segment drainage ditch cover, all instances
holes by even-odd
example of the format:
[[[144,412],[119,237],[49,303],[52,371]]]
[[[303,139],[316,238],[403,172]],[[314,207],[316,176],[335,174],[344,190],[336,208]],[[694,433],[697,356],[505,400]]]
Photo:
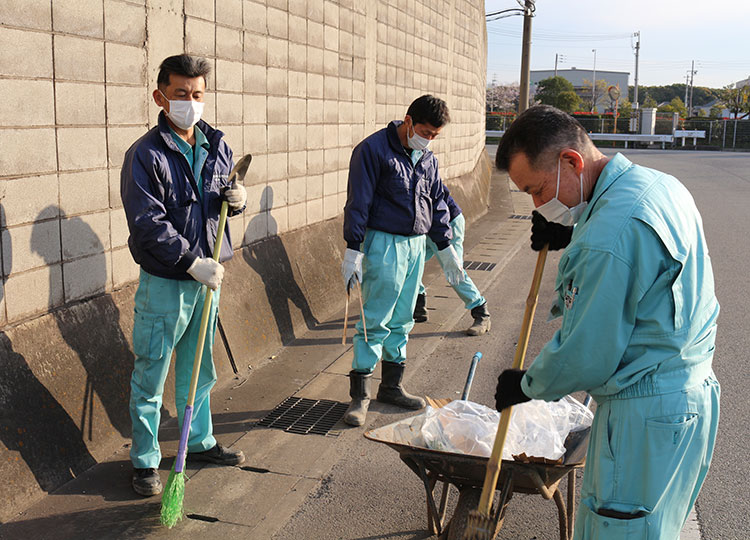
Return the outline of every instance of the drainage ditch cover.
[[[317,400],[295,397],[290,397],[285,400],[260,421],[256,426],[278,429],[297,434],[309,434],[328,435],[333,426],[341,419],[348,408],[348,404],[329,400]]]
[[[522,215],[512,214],[514,215],[510,215],[509,219],[526,220],[530,220],[532,216],[530,215]]]
[[[465,270],[491,271],[496,265],[496,263],[485,262],[477,261],[465,261],[463,266]]]

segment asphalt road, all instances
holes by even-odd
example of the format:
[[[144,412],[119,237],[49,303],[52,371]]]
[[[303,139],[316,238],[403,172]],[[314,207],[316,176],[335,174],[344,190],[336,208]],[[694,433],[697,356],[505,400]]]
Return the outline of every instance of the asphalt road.
[[[749,470],[745,455],[750,433],[747,420],[750,410],[746,391],[750,378],[745,356],[750,344],[746,314],[747,253],[750,224],[747,218],[750,204],[750,154],[651,150],[633,150],[624,152],[632,161],[674,174],[692,191],[702,215],[714,267],[718,297],[722,307],[714,366],[722,387],[722,415],[713,465],[696,507],[703,540],[748,539],[750,534],[747,518],[750,512],[745,483]],[[418,477],[403,464],[394,450],[348,432],[336,444],[340,460],[275,537],[279,540],[304,538],[327,539],[416,539],[431,538],[426,531],[424,491]],[[492,314],[493,328],[491,334],[473,339],[459,333],[470,321],[466,315],[431,354],[407,380],[411,391],[438,397],[453,397],[463,381],[471,354],[478,350],[485,354],[472,390],[472,400],[491,406],[496,374],[511,363],[536,255],[527,249],[519,250],[489,290],[484,291]],[[500,538],[527,540],[558,539],[556,507],[537,495],[515,495],[510,504]],[[552,283],[559,256],[550,254],[527,358],[532,359],[557,328],[555,323],[545,323],[546,308],[552,299]],[[376,416],[369,428],[387,424],[402,416],[384,410]]]

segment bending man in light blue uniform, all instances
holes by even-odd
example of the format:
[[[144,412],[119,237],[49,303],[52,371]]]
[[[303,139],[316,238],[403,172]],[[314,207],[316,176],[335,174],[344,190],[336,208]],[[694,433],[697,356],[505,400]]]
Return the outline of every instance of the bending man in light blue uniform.
[[[427,147],[450,120],[447,106],[443,100],[426,94],[411,103],[403,122],[395,121],[363,140],[353,151],[350,163],[347,201],[344,211],[344,236],[347,246],[341,270],[348,292],[356,282],[361,282],[368,342],[364,338],[362,320],[357,323],[354,341],[354,360],[349,376],[352,401],[344,417],[346,423],[357,426],[364,424],[371,396],[370,385],[373,370],[382,356],[382,377],[377,396],[377,400],[410,409],[419,409],[425,406],[424,400],[406,392],[402,386],[408,337],[414,323],[413,313],[423,270],[426,233],[434,241],[447,278],[457,284],[463,277],[462,262],[450,244],[449,214],[435,156]]]
[[[467,335],[477,336],[489,332],[491,325],[489,312],[484,298],[465,270],[462,281],[452,286],[454,290],[470,312],[474,320],[473,324],[466,331]],[[459,258],[463,261],[463,241],[465,234],[465,219],[461,209],[450,194],[447,187],[443,186],[445,194],[445,199],[450,215],[450,223],[452,235],[451,244],[454,248]],[[426,289],[420,280],[419,291],[414,312],[414,322],[425,322],[429,319],[426,307]],[[438,252],[437,246],[428,236],[426,240],[426,248],[425,263]]]
[[[139,284],[135,297],[133,340],[135,360],[131,383],[130,408],[133,440],[130,455],[133,465],[132,488],[142,496],[160,494],[162,486],[158,471],[161,455],[158,439],[163,390],[173,350],[176,351],[175,370],[176,407],[180,427],[186,405],[206,289],[205,285],[215,290],[199,375],[188,442],[188,459],[234,466],[244,461],[243,453],[220,446],[213,436],[209,394],[217,378],[212,356],[220,289],[224,268],[212,258],[223,196],[227,199],[232,215],[241,212],[245,205],[246,191],[240,184],[229,188],[227,181],[232,165],[232,152],[219,131],[200,120],[209,66],[206,60],[183,55],[166,58],[161,65],[153,98],[164,111],[159,115],[158,124],[132,145],[126,153],[121,174],[121,195],[130,233],[128,242],[134,260],[141,266]],[[233,257],[228,225],[220,253],[221,263]]]
[[[506,369],[498,379],[496,402],[498,409],[532,399],[555,400],[577,391],[588,391],[598,403],[592,428],[574,537],[579,540],[677,540],[707,474],[717,432],[720,388],[711,370],[719,306],[715,297],[712,269],[699,213],[688,190],[672,176],[631,163],[620,153],[610,159],[597,150],[580,124],[567,114],[550,106],[535,106],[522,113],[503,136],[496,157],[497,168],[507,171],[518,188],[530,194],[537,208],[532,240],[536,249],[545,244],[564,249],[556,278],[557,300],[552,313],[562,316],[562,325],[526,372]]]

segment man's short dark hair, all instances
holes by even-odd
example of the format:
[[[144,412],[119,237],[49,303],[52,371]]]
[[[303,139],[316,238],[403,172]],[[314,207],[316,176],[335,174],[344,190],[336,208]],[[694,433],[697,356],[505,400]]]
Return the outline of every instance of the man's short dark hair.
[[[508,170],[511,158],[518,153],[525,154],[531,165],[535,167],[542,165],[538,162],[551,154],[556,156],[559,151],[566,147],[573,148],[580,152],[584,151],[591,143],[586,131],[578,121],[569,114],[549,105],[538,105],[529,108],[516,118],[504,134],[499,144],[496,156],[496,167],[504,172]]]
[[[206,82],[211,69],[209,62],[203,58],[191,56],[186,54],[182,54],[168,57],[161,63],[157,79],[157,86],[168,86],[170,83],[170,74],[174,74],[184,76],[189,78],[193,78],[202,76]]]
[[[446,102],[441,99],[431,95],[423,95],[412,102],[407,111],[407,115],[411,117],[414,124],[419,124],[430,123],[433,127],[439,128],[450,122],[450,116]]]

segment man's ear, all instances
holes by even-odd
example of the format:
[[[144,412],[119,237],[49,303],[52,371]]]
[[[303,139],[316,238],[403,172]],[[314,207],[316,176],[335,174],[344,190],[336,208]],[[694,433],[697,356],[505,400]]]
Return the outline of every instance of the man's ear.
[[[583,157],[578,151],[572,148],[564,148],[559,155],[563,166],[567,166],[573,169],[576,175],[580,175],[584,171],[585,163]]]
[[[158,106],[163,108],[168,111],[168,100],[166,100],[162,94],[159,89],[153,90],[152,96],[155,102]]]

